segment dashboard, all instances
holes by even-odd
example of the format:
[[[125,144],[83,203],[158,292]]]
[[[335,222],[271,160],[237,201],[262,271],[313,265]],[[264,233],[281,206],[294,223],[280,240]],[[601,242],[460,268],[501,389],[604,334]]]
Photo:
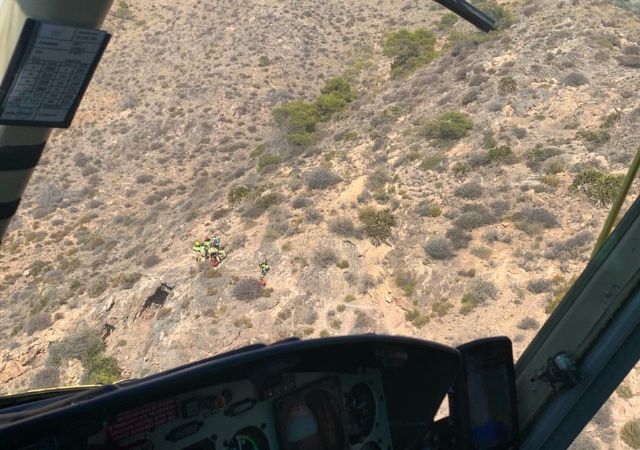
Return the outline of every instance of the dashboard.
[[[138,407],[118,414],[102,431],[89,439],[89,449],[107,449],[148,450],[155,449],[208,450],[392,450],[381,372],[374,369],[362,369],[360,374],[304,373],[283,373],[281,382],[261,390],[251,380],[246,379],[198,390]]]
[[[140,379],[99,387],[39,393],[7,399],[0,403],[0,440],[2,448],[64,450],[88,449],[100,450],[367,450],[418,449],[434,423],[434,416],[460,370],[462,361],[460,352],[452,348],[417,339],[392,336],[362,335],[334,337],[310,340],[289,340],[268,345],[255,344]]]

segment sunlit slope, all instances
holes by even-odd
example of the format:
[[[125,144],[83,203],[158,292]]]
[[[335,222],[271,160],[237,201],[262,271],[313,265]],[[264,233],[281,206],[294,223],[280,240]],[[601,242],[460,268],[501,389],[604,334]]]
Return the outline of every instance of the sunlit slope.
[[[417,336],[454,344],[497,333],[510,336],[519,355],[573,278],[583,268],[619,179],[638,145],[636,89],[640,67],[637,18],[627,11],[599,2],[511,2],[503,17],[506,30],[484,37],[431,3],[307,1],[208,4],[131,1],[115,5],[106,25],[114,37],[72,128],[54,135],[0,255],[2,269],[0,379],[6,390],[141,376],[252,342],[373,331]],[[216,270],[194,262],[191,244],[215,231],[220,232],[230,257]],[[624,422],[638,398],[615,399],[616,419],[593,427],[593,436],[609,433]],[[276,112],[297,101],[305,102],[304,134]],[[357,95],[342,103],[331,97],[327,81],[340,76]],[[407,37],[421,53],[415,59],[403,59],[388,38]],[[272,268],[266,289],[257,285],[259,260],[268,258]],[[636,373],[629,380],[632,394],[640,389]],[[420,27],[434,34],[413,34]]]

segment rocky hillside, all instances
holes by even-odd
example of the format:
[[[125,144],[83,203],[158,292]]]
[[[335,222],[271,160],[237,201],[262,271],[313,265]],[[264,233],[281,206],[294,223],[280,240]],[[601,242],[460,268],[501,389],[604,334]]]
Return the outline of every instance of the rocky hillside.
[[[479,3],[499,16],[500,31],[483,36],[433,2],[307,0],[238,2],[214,1],[116,1],[104,27],[114,35],[71,129],[55,132],[0,252],[0,390],[13,392],[29,388],[139,377],[253,342],[271,342],[293,335],[304,337],[370,332],[411,335],[454,345],[487,335],[509,335],[519,356],[585,264],[618,184],[640,140],[640,98],[636,95],[640,72],[640,17],[623,7],[627,2],[537,0]],[[636,369],[588,427],[575,448],[628,448],[630,427],[622,428],[640,409],[640,375]],[[194,262],[192,242],[219,231],[230,256],[218,269]],[[273,266],[265,289],[257,284],[259,260],[266,257]]]

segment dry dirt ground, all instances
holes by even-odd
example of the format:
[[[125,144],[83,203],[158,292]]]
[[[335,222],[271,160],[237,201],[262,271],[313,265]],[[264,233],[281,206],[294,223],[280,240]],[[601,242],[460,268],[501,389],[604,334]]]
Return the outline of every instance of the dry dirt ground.
[[[7,393],[46,385],[80,383],[85,369],[76,357],[52,367],[50,346],[89,330],[99,335],[126,378],[142,376],[252,342],[271,342],[288,336],[313,337],[370,331],[414,336],[454,345],[493,334],[512,337],[517,358],[548,316],[548,305],[584,267],[608,208],[569,188],[578,174],[591,167],[608,174],[623,174],[639,142],[640,16],[606,2],[543,0],[506,2],[514,23],[487,39],[478,39],[466,23],[442,25],[443,9],[434,3],[391,0],[356,2],[304,0],[273,1],[129,0],[116,3],[104,26],[114,36],[71,129],[54,133],[0,253],[0,391]],[[274,108],[286,101],[315,98],[327,78],[346,75],[358,93],[358,99],[318,129],[316,143],[302,150],[292,149],[271,119]],[[618,435],[621,425],[640,414],[640,377],[635,369],[576,442],[575,449],[627,448]],[[381,45],[388,32],[423,27],[434,31],[439,57],[405,77],[393,79]],[[420,126],[446,110],[467,113],[474,126],[467,136],[444,148],[420,135]],[[366,205],[389,209],[397,222],[389,239],[376,246],[362,232],[357,212]],[[230,255],[216,271],[195,262],[190,249],[192,241],[218,230]],[[240,287],[258,275],[257,263],[266,256],[272,264],[268,289],[249,301]],[[311,171],[320,167],[340,177],[340,181],[321,190],[308,187]],[[511,150],[510,161],[486,160],[491,139]],[[461,229],[470,209],[492,218],[466,232]],[[462,314],[463,297],[484,294],[485,302]],[[443,259],[424,249],[430,241],[453,247]],[[536,145],[554,151],[540,164],[529,161]],[[251,194],[239,204],[229,202],[229,192],[245,186]],[[607,123],[608,140],[586,139],[585,131],[598,132]],[[264,155],[279,155],[276,164],[264,165]]]

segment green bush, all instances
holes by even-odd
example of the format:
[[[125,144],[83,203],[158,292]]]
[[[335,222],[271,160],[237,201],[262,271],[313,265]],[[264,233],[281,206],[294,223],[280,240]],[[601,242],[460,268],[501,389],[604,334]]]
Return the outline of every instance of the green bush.
[[[452,243],[448,238],[444,237],[438,237],[430,239],[425,245],[424,248],[425,253],[429,256],[437,260],[445,260],[453,258],[455,255]]]
[[[418,204],[416,208],[416,213],[423,217],[437,217],[441,215],[442,211],[440,207],[436,205],[433,205],[430,201],[426,200],[421,200]]]
[[[454,190],[454,195],[461,198],[468,199],[476,199],[480,198],[483,194],[483,187],[479,182],[475,181],[470,181],[461,185]]]
[[[504,164],[514,164],[517,160],[516,156],[510,146],[506,145],[492,147],[488,151],[488,158],[492,163],[501,165]]]
[[[99,331],[86,328],[78,331],[77,333],[66,336],[63,340],[50,345],[48,359],[47,363],[52,367],[58,367],[65,361],[71,358],[79,359],[85,370],[82,381],[83,383],[92,384],[101,384],[112,383],[118,380],[121,371],[116,360],[112,357],[104,356],[105,345],[100,336]]]
[[[624,177],[624,175],[611,175],[605,174],[595,169],[585,169],[576,175],[570,187],[570,190],[583,193],[597,205],[602,205],[611,204],[621,188]]]
[[[396,225],[396,221],[392,211],[390,209],[376,210],[375,208],[368,206],[360,209],[358,213],[359,220],[363,223],[365,234],[370,238],[374,245],[379,245],[391,236],[391,229]]]
[[[461,299],[462,305],[460,312],[465,315],[469,313],[478,306],[484,304],[487,300],[496,298],[498,292],[494,284],[490,282],[478,279],[473,279]]]
[[[620,436],[623,442],[633,449],[640,449],[640,419],[634,419],[626,422],[623,426],[620,432]]]
[[[555,228],[559,226],[559,223],[555,215],[550,211],[544,208],[536,207],[528,207],[530,208],[525,208],[513,214],[512,219],[516,228],[521,230],[530,235],[534,235],[540,233],[545,229]]]
[[[348,294],[344,296],[343,301],[346,303],[350,303],[354,301],[355,301],[355,296],[351,294]]]
[[[94,356],[103,352],[105,347],[98,331],[89,329],[80,329],[78,332],[68,335],[60,341],[50,345],[48,354],[48,358],[51,365],[57,367],[64,361],[70,358],[74,358],[83,361],[87,360]]]
[[[515,92],[517,89],[517,85],[515,80],[512,77],[508,76],[506,77],[502,77],[499,81],[498,85],[498,89],[500,94],[504,95]]]
[[[624,399],[628,399],[633,398],[634,395],[632,390],[628,384],[624,383],[621,383],[616,390],[616,392],[620,397]]]
[[[400,271],[395,274],[394,279],[396,285],[403,291],[405,296],[410,297],[414,292],[417,280],[413,274],[407,271]]]
[[[342,181],[340,177],[329,170],[323,167],[317,167],[309,171],[305,176],[305,183],[308,188],[314,190],[319,190],[326,189],[335,185]]]
[[[412,310],[405,312],[405,319],[409,322],[413,324],[417,328],[421,328],[428,323],[429,323],[430,319],[428,315],[421,313],[416,307]]]
[[[609,132],[604,129],[600,129],[596,130],[582,130],[577,133],[577,136],[587,142],[594,145],[600,145],[605,143],[610,140],[611,136]]]
[[[270,65],[271,63],[270,59],[265,55],[261,55],[258,60],[258,65],[261,67],[265,67]]]
[[[622,117],[622,113],[620,111],[616,110],[614,112],[604,117],[602,124],[600,126],[601,129],[609,129],[613,127]]]
[[[326,95],[333,95],[343,100],[346,104],[351,102],[357,98],[357,93],[355,90],[347,80],[341,77],[335,77],[326,81],[324,86],[321,90],[321,94]]]
[[[321,95],[316,99],[315,104],[317,114],[320,120],[324,121],[328,120],[333,114],[342,110],[357,97],[357,93],[346,79],[339,77],[335,77],[326,81],[324,86],[321,90]]]
[[[116,18],[127,20],[131,20],[134,16],[127,2],[123,0],[119,0],[118,5],[113,14]]]
[[[504,30],[514,23],[514,17],[510,10],[506,7],[497,3],[495,0],[477,0],[472,3],[478,8],[488,14],[495,20],[497,30]]]
[[[263,195],[257,199],[256,198],[255,205],[264,210],[266,210],[275,205],[280,204],[282,200],[282,196],[277,193],[269,193]]]
[[[85,372],[83,378],[83,382],[87,384],[110,384],[118,381],[121,374],[121,370],[116,359],[112,357],[103,355],[97,355],[89,360],[84,362]]]
[[[105,292],[108,287],[108,284],[105,278],[98,277],[91,282],[88,287],[87,294],[88,292],[89,297],[94,298],[98,297]]]
[[[449,312],[453,306],[448,300],[444,299],[439,299],[441,300],[435,301],[432,305],[432,313],[438,317],[442,317],[449,313]]]
[[[258,162],[258,170],[262,170],[266,167],[278,164],[282,162],[282,157],[277,154],[264,154],[259,157]]]
[[[340,77],[328,79],[321,90],[321,94],[314,102],[298,101],[292,101],[284,104],[274,109],[273,116],[275,121],[285,132],[288,141],[294,145],[305,146],[312,144],[316,138],[315,132],[319,122],[328,120],[334,113],[343,110],[345,106],[356,98],[357,94],[348,81]]]
[[[316,99],[315,104],[317,113],[319,120],[324,121],[329,120],[331,116],[335,113],[340,111],[344,109],[347,103],[344,99],[335,94],[322,94]]]
[[[534,170],[539,168],[543,162],[552,157],[557,156],[561,154],[560,150],[553,148],[549,148],[545,147],[541,144],[537,144],[534,148],[529,150],[525,152],[524,156],[526,163],[528,167]]]
[[[453,166],[452,170],[455,177],[459,179],[464,177],[469,173],[470,169],[468,165],[466,163],[462,162],[458,162]]]
[[[451,28],[459,19],[459,18],[456,14],[450,13],[445,13],[440,19],[437,24],[437,29],[441,31],[445,31]]]
[[[545,306],[545,313],[550,314],[554,311],[565,296],[568,291],[575,281],[575,276],[569,280],[565,281],[561,279],[556,281],[556,286],[553,293],[553,296],[548,302]]]
[[[444,158],[442,156],[438,155],[427,155],[422,161],[419,167],[420,169],[424,171],[431,170],[435,168],[441,164]]]
[[[427,138],[445,141],[453,141],[461,139],[467,136],[473,127],[473,123],[468,115],[463,113],[451,111],[442,114],[435,119],[428,122],[421,127],[421,134]]]
[[[243,186],[233,186],[229,191],[227,195],[227,201],[232,205],[236,205],[240,203],[249,195],[250,191],[249,187]]]
[[[316,128],[320,119],[317,110],[315,103],[300,101],[293,101],[284,104],[276,108],[273,112],[273,116],[275,121],[285,132],[289,142],[296,145],[308,145],[314,142]]]
[[[383,49],[385,56],[392,58],[391,69],[392,76],[401,76],[409,74],[419,67],[428,63],[434,59],[437,54],[434,48],[436,39],[433,33],[425,29],[418,29],[414,31],[403,29],[388,35],[383,44]]]

